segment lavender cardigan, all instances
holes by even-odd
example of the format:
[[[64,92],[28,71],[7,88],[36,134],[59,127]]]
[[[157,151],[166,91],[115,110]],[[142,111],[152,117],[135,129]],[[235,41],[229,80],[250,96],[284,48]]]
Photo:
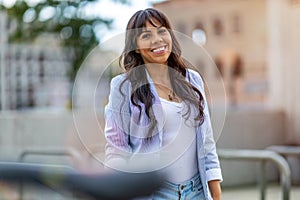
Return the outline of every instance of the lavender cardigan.
[[[153,160],[163,156],[160,150],[162,147],[162,135],[163,135],[161,119],[163,115],[161,104],[153,83],[149,75],[147,73],[147,77],[152,93],[154,94],[153,113],[156,119],[156,125],[154,130],[154,134],[150,142],[145,138],[150,128],[149,125],[149,120],[144,111],[145,111],[143,104],[141,102],[142,112],[139,120],[139,109],[130,102],[130,95],[132,91],[131,85],[129,81],[127,81],[123,84],[122,91],[125,97],[120,94],[119,87],[125,78],[125,73],[112,78],[110,89],[109,102],[105,109],[105,118],[106,122],[105,129],[105,135],[107,142],[105,149],[105,164],[111,166],[126,165],[135,158],[146,160],[146,165],[150,164],[149,160]],[[213,136],[207,102],[204,95],[204,121],[197,129],[197,133],[196,137],[197,147],[198,169],[204,189],[204,193],[207,200],[211,200],[207,182],[211,180],[222,180],[222,176]],[[204,89],[204,85],[202,79],[198,73],[192,70],[188,69],[186,79],[188,81],[192,84],[203,94],[205,94]]]

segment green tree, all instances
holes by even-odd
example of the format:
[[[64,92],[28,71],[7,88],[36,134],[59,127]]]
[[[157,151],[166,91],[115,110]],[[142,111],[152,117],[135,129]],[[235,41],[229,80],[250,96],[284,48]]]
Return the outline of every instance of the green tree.
[[[96,2],[98,0],[42,0],[31,6],[28,2],[17,0],[13,7],[7,8],[0,2],[1,10],[6,10],[9,20],[15,20],[17,24],[16,28],[9,37],[9,42],[13,43],[18,42],[31,42],[38,36],[44,33],[51,33],[60,35],[62,46],[66,48],[70,48],[70,52],[73,52],[72,61],[73,70],[70,73],[71,80],[73,81],[79,68],[85,58],[94,47],[99,44],[99,39],[96,35],[95,30],[97,27],[110,28],[113,21],[112,19],[106,19],[99,17],[90,16],[84,15],[83,11],[87,6]],[[130,3],[126,0],[112,0],[119,3]],[[48,14],[48,18],[41,18],[44,12],[52,13]]]

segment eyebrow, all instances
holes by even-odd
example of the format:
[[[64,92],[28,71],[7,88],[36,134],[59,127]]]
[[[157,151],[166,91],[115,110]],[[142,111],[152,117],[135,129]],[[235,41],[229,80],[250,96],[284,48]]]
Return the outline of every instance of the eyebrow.
[[[152,31],[146,29],[144,31],[143,29],[141,33],[150,32]]]
[[[148,32],[152,32],[150,30],[144,29],[144,31],[143,29],[141,33]],[[158,29],[159,29],[165,26],[162,25],[158,27],[155,28]]]

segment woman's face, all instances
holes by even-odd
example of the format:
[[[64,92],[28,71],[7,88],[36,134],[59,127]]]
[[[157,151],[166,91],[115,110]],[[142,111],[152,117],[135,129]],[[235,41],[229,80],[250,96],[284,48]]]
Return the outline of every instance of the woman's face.
[[[156,20],[154,19],[153,21],[156,26],[153,26],[150,22],[146,21],[146,27],[144,27],[141,34],[136,38],[137,48],[136,52],[141,54],[145,64],[150,63],[167,64],[168,56],[169,58],[172,48],[172,39],[170,34],[169,31]]]

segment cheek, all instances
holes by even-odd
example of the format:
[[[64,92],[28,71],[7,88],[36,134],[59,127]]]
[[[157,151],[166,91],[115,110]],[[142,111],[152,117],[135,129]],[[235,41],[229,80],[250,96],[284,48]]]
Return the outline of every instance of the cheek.
[[[142,49],[149,48],[149,42],[137,39],[136,41],[136,45],[138,49]]]
[[[172,48],[172,44],[173,44],[171,36],[170,35],[166,37],[165,39],[166,43],[167,41]]]
[[[140,42],[138,43],[137,44],[137,48],[140,49],[144,49],[149,48],[149,44],[148,44],[145,42]]]
[[[144,58],[146,56],[147,56],[146,50],[142,49],[139,49],[140,55]]]
[[[172,39],[170,35],[169,40],[169,41],[172,46],[173,41],[172,43]]]

